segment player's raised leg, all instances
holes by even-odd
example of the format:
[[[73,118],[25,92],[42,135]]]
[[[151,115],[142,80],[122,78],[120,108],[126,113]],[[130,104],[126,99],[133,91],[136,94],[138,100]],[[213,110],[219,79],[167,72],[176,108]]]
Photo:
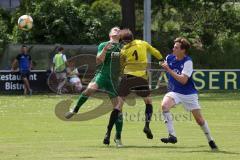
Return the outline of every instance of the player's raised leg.
[[[192,113],[197,123],[201,128],[205,135],[209,144],[209,145],[213,150],[218,149],[217,144],[216,146],[215,142],[212,137],[210,131],[210,129],[209,129],[207,121],[204,119],[200,111],[200,109],[195,109],[191,111],[193,112]]]
[[[73,109],[69,109],[71,110],[65,114],[65,118],[68,119],[70,119],[73,115],[77,113],[82,105],[88,100],[89,96],[91,96],[98,88],[98,87],[97,83],[93,82],[90,82],[88,86],[80,95],[76,104]]]

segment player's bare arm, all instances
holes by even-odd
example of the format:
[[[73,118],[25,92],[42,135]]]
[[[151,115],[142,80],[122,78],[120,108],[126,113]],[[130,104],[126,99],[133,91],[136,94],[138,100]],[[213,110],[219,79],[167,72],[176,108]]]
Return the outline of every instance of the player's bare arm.
[[[11,70],[14,71],[17,63],[17,59],[14,59],[14,60],[12,64]]]
[[[96,57],[96,63],[99,64],[103,63],[105,59],[106,55],[108,49],[112,47],[112,44],[110,43],[108,43],[103,49],[101,54]]]
[[[162,63],[161,66],[175,79],[179,82],[184,85],[185,84],[186,84],[188,80],[188,76],[184,74],[178,74],[171,69],[168,65],[166,61]]]

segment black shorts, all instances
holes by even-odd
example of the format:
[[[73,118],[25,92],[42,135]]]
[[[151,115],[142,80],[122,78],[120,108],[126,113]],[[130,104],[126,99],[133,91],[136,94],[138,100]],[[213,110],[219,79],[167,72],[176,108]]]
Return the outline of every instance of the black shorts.
[[[29,79],[30,73],[30,71],[20,71],[20,73],[21,79],[25,78]]]
[[[147,80],[143,78],[130,75],[124,75],[122,78],[122,79],[119,86],[119,96],[122,97],[126,97],[132,91],[138,95],[138,96],[142,97],[146,97],[150,95],[150,91],[148,82]]]

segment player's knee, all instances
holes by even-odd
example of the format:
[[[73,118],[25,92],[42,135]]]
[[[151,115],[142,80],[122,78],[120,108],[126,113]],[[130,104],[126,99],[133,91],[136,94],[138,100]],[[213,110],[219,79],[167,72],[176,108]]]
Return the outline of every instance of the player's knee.
[[[144,98],[145,105],[146,104],[152,104],[151,98],[147,97],[148,98]]]
[[[204,119],[201,117],[199,117],[195,119],[197,124],[201,126],[204,125]]]
[[[161,107],[163,112],[168,112],[170,110],[170,106],[169,108],[166,104],[162,104]]]
[[[94,92],[94,89],[90,88],[86,88],[82,93],[87,96],[91,96]]]

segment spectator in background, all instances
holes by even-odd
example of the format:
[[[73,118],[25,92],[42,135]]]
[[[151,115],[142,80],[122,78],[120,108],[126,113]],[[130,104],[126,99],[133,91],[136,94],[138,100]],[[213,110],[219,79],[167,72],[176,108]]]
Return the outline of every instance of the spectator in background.
[[[66,56],[67,55],[63,54],[64,48],[62,47],[60,47],[56,50],[59,51],[55,55],[53,59],[53,72],[55,73],[57,80],[58,85],[57,88],[57,94],[62,94],[62,89],[64,85],[66,82],[67,75],[66,74],[67,61]]]
[[[23,80],[24,84],[24,94],[25,96],[28,92],[30,96],[31,94],[32,96],[32,90],[29,83],[29,77],[32,65],[32,61],[31,56],[27,54],[28,50],[27,46],[23,45],[22,45],[21,49],[21,53],[17,55],[17,56],[14,60],[12,64],[12,70],[15,70],[15,68],[18,62],[19,73],[21,74],[21,79]]]
[[[79,73],[78,68],[75,67],[75,63],[74,62],[70,62],[67,69],[67,75],[69,82],[74,88],[74,89],[76,92],[80,92],[82,88],[82,84],[80,79],[79,77]]]

